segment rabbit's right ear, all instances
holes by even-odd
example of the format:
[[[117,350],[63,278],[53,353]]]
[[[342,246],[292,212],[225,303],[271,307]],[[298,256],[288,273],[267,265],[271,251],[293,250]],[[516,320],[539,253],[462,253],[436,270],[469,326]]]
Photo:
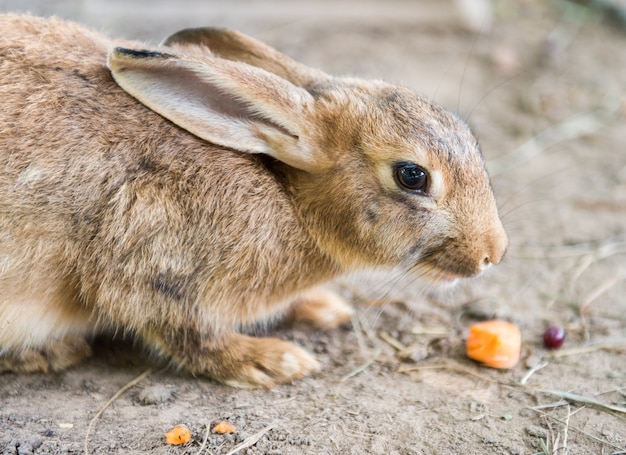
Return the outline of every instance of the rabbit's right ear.
[[[234,30],[222,28],[203,27],[185,29],[175,33],[164,40],[162,45],[172,47],[198,46],[209,50],[212,54],[225,59],[243,62],[265,70],[281,77],[300,87],[307,87],[313,82],[329,78],[330,77],[320,70],[314,69],[302,64],[279,52],[273,48],[249,36]]]
[[[212,143],[240,152],[267,154],[291,166],[307,171],[319,170],[330,166],[329,159],[316,144],[315,102],[311,94],[286,80],[264,70],[242,63],[214,57],[207,57],[200,60],[157,52],[116,48],[109,55],[108,65],[118,85],[149,108],[195,135]]]

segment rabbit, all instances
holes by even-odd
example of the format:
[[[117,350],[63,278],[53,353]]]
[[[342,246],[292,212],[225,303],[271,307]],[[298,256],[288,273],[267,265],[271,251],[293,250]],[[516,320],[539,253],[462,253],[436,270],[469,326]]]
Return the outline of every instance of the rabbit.
[[[441,283],[477,276],[503,258],[508,242],[477,140],[463,120],[411,90],[380,81],[332,76],[297,62],[257,40],[232,30],[205,28],[184,30],[169,37],[158,46],[113,39],[62,19],[10,14],[0,16],[0,249],[0,372],[60,371],[78,363],[90,354],[89,340],[99,333],[128,334],[180,370],[236,387],[272,387],[315,373],[321,366],[312,355],[289,341],[247,335],[247,329],[290,313],[325,329],[349,320],[351,307],[327,285],[342,275],[361,270],[392,267]]]

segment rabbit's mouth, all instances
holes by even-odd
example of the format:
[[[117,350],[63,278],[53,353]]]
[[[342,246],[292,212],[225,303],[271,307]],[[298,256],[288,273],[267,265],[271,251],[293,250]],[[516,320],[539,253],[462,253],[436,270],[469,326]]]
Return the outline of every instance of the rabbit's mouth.
[[[419,272],[431,281],[443,283],[455,283],[461,279],[465,279],[478,277],[491,267],[492,263],[480,263],[457,253],[453,250],[446,249],[442,251],[434,251],[423,255],[418,267]]]

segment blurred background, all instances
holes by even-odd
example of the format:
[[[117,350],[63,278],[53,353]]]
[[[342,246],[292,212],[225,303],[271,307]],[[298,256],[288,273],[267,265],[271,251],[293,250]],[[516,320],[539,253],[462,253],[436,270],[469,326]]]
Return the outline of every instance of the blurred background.
[[[162,449],[162,429],[184,420],[199,434],[208,416],[226,416],[250,434],[272,423],[277,427],[249,453],[443,454],[622,453],[626,450],[623,417],[586,406],[566,415],[564,406],[537,413],[532,407],[557,401],[538,392],[538,388],[571,391],[623,406],[626,383],[626,111],[626,0],[283,0],[0,0],[0,11],[28,11],[36,15],[56,15],[86,24],[109,35],[140,40],[155,45],[178,29],[202,26],[230,27],[245,32],[300,61],[333,74],[382,79],[410,87],[465,117],[479,137],[511,244],[505,261],[485,276],[439,293],[409,277],[370,276],[366,287],[343,283],[359,309],[351,327],[328,333],[288,330],[277,333],[313,351],[325,367],[314,377],[274,391],[233,391],[205,381],[157,373],[149,381],[176,384],[178,399],[154,408],[141,408],[131,395],[116,402],[116,417],[93,440],[101,452],[117,453],[122,433],[139,452]],[[77,428],[84,431],[89,413],[102,396],[111,396],[131,375],[115,354],[106,354],[58,379],[0,377],[0,444],[17,437],[25,440],[40,430],[37,415],[56,420],[73,417]],[[496,317],[517,323],[524,339],[523,361],[513,371],[488,371],[465,359],[462,342],[472,318]],[[539,340],[548,323],[566,328],[565,356],[551,358]],[[81,451],[84,432],[65,433],[49,440],[50,453]],[[543,360],[548,363],[522,388],[518,380]],[[405,358],[377,334],[383,332],[409,351]],[[224,442],[212,434],[209,446],[218,454]],[[553,451],[544,451],[538,441],[558,439]],[[365,364],[365,370],[344,382],[346,375]],[[566,422],[581,431],[568,439]],[[432,326],[445,335],[427,335]]]
[[[488,0],[294,0],[231,0],[227,1],[209,0],[0,0],[0,11],[30,12],[35,15],[56,15],[83,23],[111,35],[141,40],[156,44],[169,34],[183,28],[205,26],[235,28],[278,47],[283,51],[313,66],[323,66],[327,72],[338,74],[351,73],[366,77],[377,77],[418,87],[421,92],[446,98],[451,94],[450,103],[458,95],[461,80],[473,51],[472,42],[479,36],[490,33],[495,16],[516,14],[516,1],[499,7]],[[453,31],[467,33],[467,45],[460,49],[450,47],[445,35]]]

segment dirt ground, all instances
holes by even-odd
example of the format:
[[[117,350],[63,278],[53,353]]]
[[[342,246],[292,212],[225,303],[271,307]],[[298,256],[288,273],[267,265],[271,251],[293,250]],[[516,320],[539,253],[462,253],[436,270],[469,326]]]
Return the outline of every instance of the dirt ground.
[[[115,35],[155,41],[180,28],[203,25],[231,26],[247,32],[306,63],[331,73],[383,79],[412,87],[466,117],[480,138],[511,243],[505,262],[482,277],[442,291],[389,273],[343,279],[339,286],[353,299],[358,312],[350,325],[324,334],[304,327],[277,327],[271,333],[296,342],[317,355],[324,367],[317,375],[271,390],[236,390],[202,379],[161,369],[125,340],[98,340],[93,358],[77,368],[56,375],[0,375],[0,454],[51,454],[84,453],[87,438],[90,453],[227,454],[617,454],[626,453],[626,69],[626,34],[620,25],[598,11],[563,2],[501,0],[493,3],[492,15],[478,17],[483,31],[472,29],[452,1],[250,1],[214,2],[208,1],[0,0],[0,9],[61,15]],[[501,371],[482,367],[464,356],[463,344],[470,322],[493,316],[515,322],[523,333],[523,358],[515,369]],[[563,348],[552,353],[544,348],[540,337],[549,323],[564,326],[568,334]],[[190,427],[194,441],[184,446],[167,446],[163,434],[178,423]],[[235,434],[219,436],[206,431],[222,419],[236,426]],[[98,411],[125,385],[132,385],[98,415]],[[152,372],[134,385],[128,383],[150,368]]]

